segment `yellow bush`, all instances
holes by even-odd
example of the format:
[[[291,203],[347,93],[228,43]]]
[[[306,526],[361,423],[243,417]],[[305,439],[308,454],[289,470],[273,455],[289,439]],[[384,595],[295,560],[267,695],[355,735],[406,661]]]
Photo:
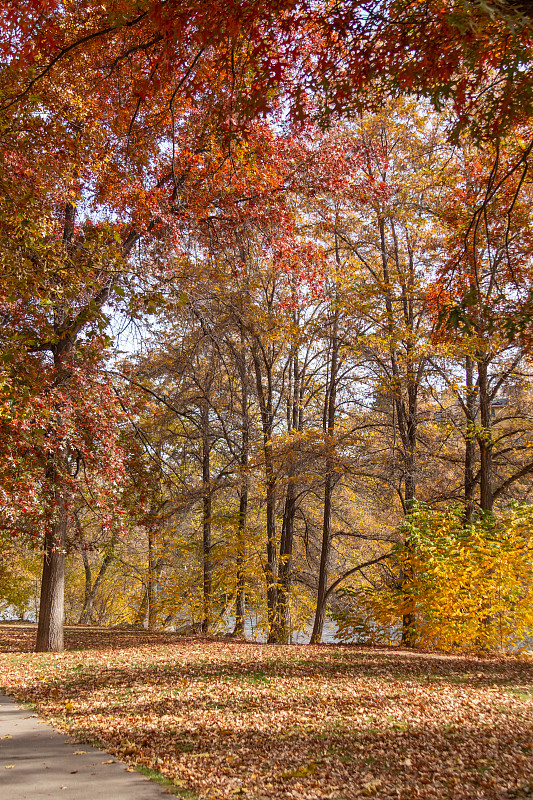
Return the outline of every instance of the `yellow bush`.
[[[495,515],[484,515],[470,525],[463,524],[463,510],[459,505],[440,512],[419,504],[405,519],[401,527],[403,543],[396,548],[396,582],[378,591],[366,586],[346,593],[352,596],[353,608],[339,620],[339,636],[371,642],[398,641],[402,615],[413,611],[417,646],[439,649],[509,649],[522,647],[533,630],[533,507],[512,504]]]

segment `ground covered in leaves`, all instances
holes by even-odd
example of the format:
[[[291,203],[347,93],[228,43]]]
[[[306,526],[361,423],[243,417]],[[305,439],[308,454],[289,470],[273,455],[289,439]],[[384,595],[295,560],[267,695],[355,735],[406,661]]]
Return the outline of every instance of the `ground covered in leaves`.
[[[516,659],[458,657],[394,649],[374,649],[351,646],[278,646],[101,629],[68,628],[65,654],[32,654],[35,630],[31,625],[0,625],[0,685],[8,694],[35,704],[42,715],[82,741],[95,742],[133,766],[156,771],[170,779],[173,791],[185,798],[270,800],[332,798],[438,798],[444,800],[533,797],[533,664]]]

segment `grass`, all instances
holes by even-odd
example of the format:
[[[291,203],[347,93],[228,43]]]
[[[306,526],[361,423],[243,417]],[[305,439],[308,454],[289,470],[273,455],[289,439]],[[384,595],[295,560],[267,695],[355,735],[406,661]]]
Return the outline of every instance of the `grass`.
[[[75,733],[78,740],[93,741],[186,800],[353,800],[360,797],[449,800],[504,800],[533,797],[533,665],[524,660],[422,653],[401,649],[346,646],[272,646],[233,641],[89,628],[67,628],[67,651],[62,654],[32,654],[35,631],[31,626],[0,625],[0,667],[7,693],[32,704],[57,727]]]
[[[180,787],[175,781],[162,774],[158,770],[141,765],[136,765],[135,769],[140,773],[167,789],[169,792],[174,794],[187,800],[197,800],[198,796],[194,792],[187,788]]]

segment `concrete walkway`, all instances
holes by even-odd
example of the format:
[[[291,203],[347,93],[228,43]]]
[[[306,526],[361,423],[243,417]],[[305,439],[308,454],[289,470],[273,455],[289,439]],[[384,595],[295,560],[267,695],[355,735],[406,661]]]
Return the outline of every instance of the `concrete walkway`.
[[[128,772],[124,764],[106,753],[90,746],[82,744],[57,731],[31,711],[18,705],[10,698],[0,695],[0,800],[44,800],[51,797],[57,800],[160,800],[169,798],[169,793],[155,783],[136,772]]]

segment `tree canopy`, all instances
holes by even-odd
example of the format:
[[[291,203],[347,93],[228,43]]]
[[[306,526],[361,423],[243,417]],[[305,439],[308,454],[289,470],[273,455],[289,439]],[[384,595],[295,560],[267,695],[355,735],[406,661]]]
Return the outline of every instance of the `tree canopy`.
[[[529,578],[528,542],[516,520],[529,518],[531,459],[532,182],[532,9],[526,2],[288,2],[185,3],[175,0],[14,0],[0,3],[0,255],[3,276],[0,291],[0,527],[7,554],[0,573],[0,595],[8,614],[40,605],[37,649],[61,650],[64,602],[70,619],[214,630],[232,615],[234,634],[242,635],[251,614],[270,642],[285,642],[313,621],[312,641],[320,642],[327,610],[354,632],[373,613],[367,633],[380,625],[382,602],[395,619],[389,635],[405,644],[457,641],[431,616],[435,601],[460,605],[471,566],[489,539],[492,556],[480,561],[476,579],[491,585],[495,559],[509,559],[509,597]],[[442,600],[429,567],[445,576],[461,545],[470,548]],[[495,639],[478,631],[489,601],[480,605],[459,646]],[[44,552],[39,604],[30,593],[39,548]],[[412,520],[419,500],[430,510],[420,530]],[[526,635],[530,620],[513,609],[515,626]],[[127,329],[125,353],[115,332]]]

